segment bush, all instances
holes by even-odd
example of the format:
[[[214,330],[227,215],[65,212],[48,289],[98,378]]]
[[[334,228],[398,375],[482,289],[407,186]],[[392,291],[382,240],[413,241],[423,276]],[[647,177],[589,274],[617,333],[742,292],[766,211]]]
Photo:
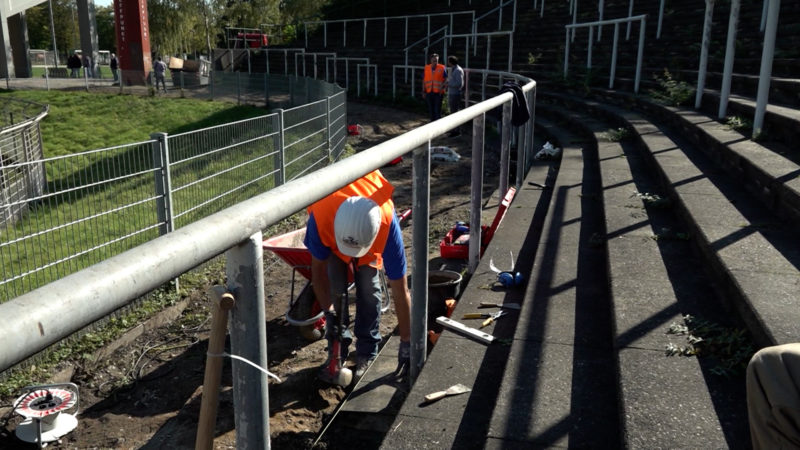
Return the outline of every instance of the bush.
[[[659,90],[651,89],[649,92],[653,99],[660,103],[672,106],[678,106],[686,104],[695,96],[695,89],[685,82],[675,80],[667,69],[664,69],[663,78],[656,76],[654,77],[661,87]]]

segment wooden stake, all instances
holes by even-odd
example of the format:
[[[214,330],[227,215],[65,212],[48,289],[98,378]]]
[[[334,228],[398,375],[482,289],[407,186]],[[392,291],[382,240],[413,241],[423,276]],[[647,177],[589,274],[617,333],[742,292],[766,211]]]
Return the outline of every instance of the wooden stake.
[[[201,406],[195,448],[197,450],[212,450],[221,380],[223,359],[219,355],[223,354],[227,332],[228,311],[234,307],[236,299],[222,286],[214,286],[209,293],[212,298],[212,321],[204,379]]]

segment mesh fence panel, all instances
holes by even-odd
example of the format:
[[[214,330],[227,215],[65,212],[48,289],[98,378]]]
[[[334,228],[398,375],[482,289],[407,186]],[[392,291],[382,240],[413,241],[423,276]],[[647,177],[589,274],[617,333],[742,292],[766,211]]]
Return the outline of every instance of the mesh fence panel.
[[[152,143],[144,142],[31,162],[16,163],[3,167],[3,173],[43,171],[47,179],[40,192],[12,201],[5,202],[5,206],[11,208],[25,206],[26,212],[15,221],[7,221],[3,224],[0,257],[4,277],[0,284],[0,298],[4,301],[88,266],[147,241],[157,236],[159,224],[156,212],[155,172],[153,167]]]
[[[0,283],[0,303],[153,239],[172,228],[178,228],[273,188],[283,181],[293,179],[324,166],[341,156],[346,138],[346,93],[337,86],[311,79],[276,75],[213,72],[210,86],[199,88],[210,97],[285,108],[269,115],[148,141],[52,158],[42,158],[41,138],[37,122],[14,126],[13,130],[0,130],[0,202],[0,263],[3,271]],[[16,109],[6,108],[6,116],[26,117],[30,106],[21,105]],[[133,89],[124,83],[128,74],[122,73],[123,90]]]

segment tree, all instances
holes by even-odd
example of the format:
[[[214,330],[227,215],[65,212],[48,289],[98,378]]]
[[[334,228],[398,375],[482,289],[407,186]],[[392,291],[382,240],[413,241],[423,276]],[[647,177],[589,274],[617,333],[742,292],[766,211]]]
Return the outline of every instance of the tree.
[[[104,7],[98,7],[96,10],[96,22],[98,38],[98,45],[100,50],[109,50],[113,52],[117,51],[114,13],[113,6],[108,6]]]

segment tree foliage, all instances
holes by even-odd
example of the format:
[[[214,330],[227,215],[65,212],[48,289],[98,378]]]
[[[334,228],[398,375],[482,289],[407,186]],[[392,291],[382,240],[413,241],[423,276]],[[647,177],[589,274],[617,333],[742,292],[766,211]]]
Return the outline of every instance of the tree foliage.
[[[296,24],[305,20],[316,20],[320,18],[322,9],[330,4],[332,0],[148,0],[148,17],[152,52],[156,54],[171,55],[206,53],[209,47],[226,47],[225,27],[262,29],[271,35],[273,43],[290,40],[296,33]],[[62,57],[80,46],[76,0],[52,0],[56,43]],[[53,49],[48,3],[46,2],[27,10],[26,14],[31,49]],[[113,6],[96,6],[96,15],[99,49],[116,51],[116,40]]]

